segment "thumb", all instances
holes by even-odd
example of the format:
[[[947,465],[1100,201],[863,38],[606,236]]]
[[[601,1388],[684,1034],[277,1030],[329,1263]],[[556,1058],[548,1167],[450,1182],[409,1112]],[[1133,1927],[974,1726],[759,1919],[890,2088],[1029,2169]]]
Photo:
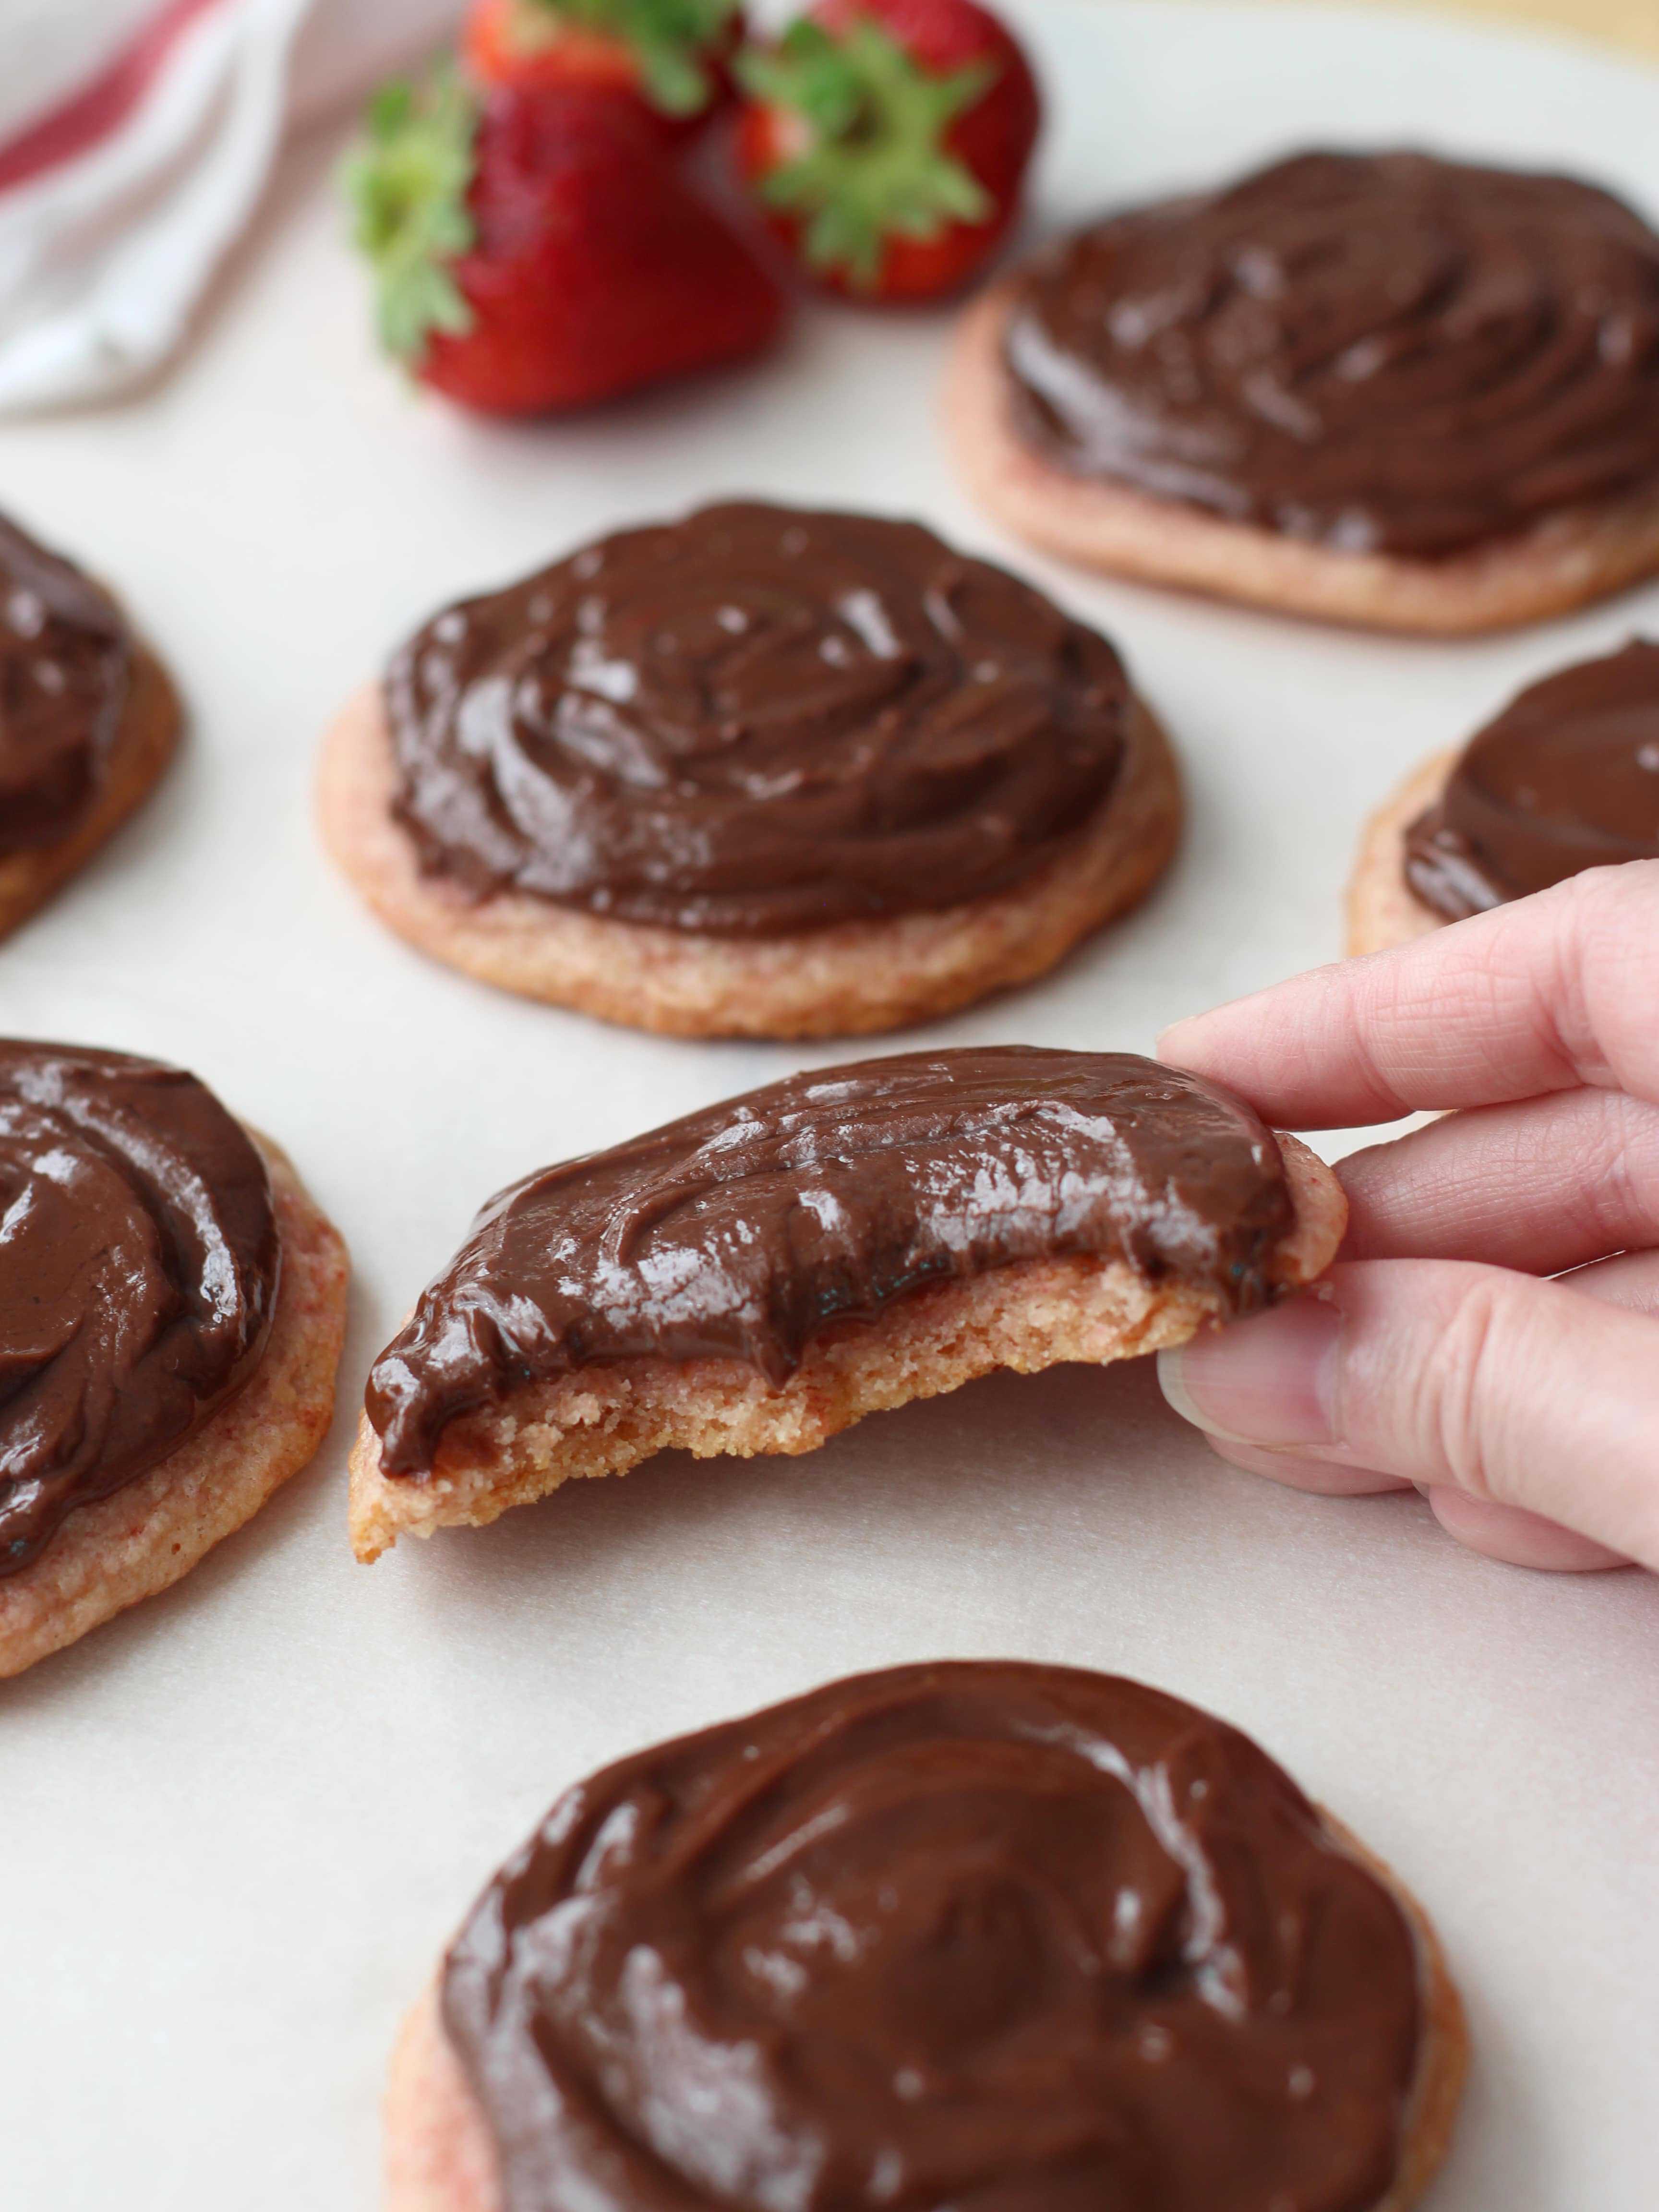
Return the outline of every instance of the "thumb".
[[[1544,1517],[1659,1571],[1659,1321],[1547,1281],[1478,1265],[1425,1260],[1342,1263],[1304,1297],[1160,1355],[1160,1375],[1170,1402],[1223,1445],[1237,1444],[1253,1464],[1267,1455],[1369,1472]]]

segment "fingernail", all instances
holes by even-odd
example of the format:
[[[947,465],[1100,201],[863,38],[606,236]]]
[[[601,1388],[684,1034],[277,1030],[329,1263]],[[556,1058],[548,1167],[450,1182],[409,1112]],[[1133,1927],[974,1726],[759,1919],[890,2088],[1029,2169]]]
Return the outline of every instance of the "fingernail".
[[[1231,1441],[1277,1449],[1332,1443],[1336,1438],[1334,1419],[1335,1360],[1341,1322],[1339,1311],[1321,1297],[1303,1297],[1261,1316],[1207,1332],[1184,1346],[1158,1354],[1160,1386],[1173,1409],[1206,1433]]]

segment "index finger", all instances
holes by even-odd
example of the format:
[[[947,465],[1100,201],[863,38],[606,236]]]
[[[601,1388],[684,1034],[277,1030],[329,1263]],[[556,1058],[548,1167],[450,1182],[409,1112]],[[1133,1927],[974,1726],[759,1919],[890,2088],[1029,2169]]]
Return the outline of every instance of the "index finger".
[[[1277,1126],[1312,1129],[1389,1121],[1413,1111],[1492,1104],[1583,1085],[1613,1088],[1659,1103],[1659,861],[1637,861],[1586,872],[1544,892],[1435,932],[1401,948],[1319,969],[1171,1027],[1158,1041],[1161,1058],[1225,1084]]]

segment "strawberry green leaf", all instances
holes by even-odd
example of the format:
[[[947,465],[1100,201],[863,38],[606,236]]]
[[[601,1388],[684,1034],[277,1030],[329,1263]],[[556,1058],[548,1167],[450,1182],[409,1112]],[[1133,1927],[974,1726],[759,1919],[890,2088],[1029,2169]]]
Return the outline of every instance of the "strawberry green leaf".
[[[880,25],[864,18],[838,38],[807,18],[796,21],[774,48],[745,53],[737,66],[745,92],[766,105],[792,112],[806,128],[804,149],[767,175],[758,188],[767,204],[799,219],[808,264],[868,288],[878,280],[885,245],[894,236],[930,241],[954,223],[983,222],[994,210],[990,195],[945,143],[951,122],[981,100],[997,75],[989,64],[975,63],[944,75],[927,72]]]
[[[376,323],[382,343],[398,358],[416,365],[434,331],[462,335],[471,326],[472,313],[453,279],[452,266],[474,244],[474,227],[467,208],[477,121],[477,102],[453,70],[442,68],[418,84],[399,80],[381,88],[368,102],[362,139],[345,166],[343,183],[355,213],[354,239],[376,273]]]
[[[530,15],[547,18],[553,36],[560,21],[614,38],[632,50],[645,94],[662,112],[685,117],[701,112],[714,97],[715,83],[706,62],[708,52],[725,40],[741,0],[523,0]]]

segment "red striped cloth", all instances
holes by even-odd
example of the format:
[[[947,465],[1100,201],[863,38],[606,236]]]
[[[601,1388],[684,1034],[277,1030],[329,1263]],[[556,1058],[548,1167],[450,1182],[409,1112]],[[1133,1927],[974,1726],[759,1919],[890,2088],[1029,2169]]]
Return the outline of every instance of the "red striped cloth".
[[[53,0],[9,29],[0,83],[0,413],[113,396],[150,376],[183,340],[213,271],[256,207],[284,131],[295,117],[356,96],[453,27],[460,0]]]
[[[0,145],[0,191],[4,191],[92,150],[127,120],[161,71],[183,32],[199,16],[225,3],[225,0],[170,0],[94,78]]]

